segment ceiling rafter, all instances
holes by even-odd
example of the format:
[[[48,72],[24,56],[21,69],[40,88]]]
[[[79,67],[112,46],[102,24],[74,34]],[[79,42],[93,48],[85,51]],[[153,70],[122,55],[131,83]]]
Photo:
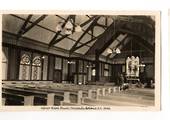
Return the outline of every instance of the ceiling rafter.
[[[99,37],[101,34],[96,37],[93,36],[94,28],[94,26],[91,30],[91,35],[92,33],[91,38],[92,39],[88,41],[76,47],[75,46],[75,50],[79,49],[84,46],[94,41],[99,38]]]
[[[90,25],[79,38],[76,42],[72,47],[70,50],[70,54],[74,52],[77,45],[87,32],[91,30],[96,24],[97,22],[100,18],[99,16],[97,17],[96,17],[92,23]]]
[[[92,18],[88,15],[85,15],[89,18]]]
[[[134,43],[135,44],[136,44],[146,49],[150,54],[154,55],[154,52],[152,48],[149,48],[152,46],[147,46],[149,45],[145,42],[143,42],[143,39],[139,36],[130,34],[130,37],[127,38],[131,40],[125,44],[124,43],[124,47],[128,44],[130,44],[128,43],[133,41]],[[141,50],[135,50],[131,51],[132,50],[128,51],[125,51],[121,53],[121,54],[125,53],[124,54],[126,53],[133,52],[141,52]],[[116,54],[116,56],[114,56],[110,59],[114,59],[113,58],[118,56],[119,54]],[[143,50],[143,52],[147,52],[145,51]]]
[[[126,35],[121,42],[120,40],[119,43],[113,48],[118,48],[119,46],[123,44],[124,45],[125,40],[130,36]],[[107,57],[110,57],[111,55],[112,54],[108,54]],[[112,59],[114,57],[113,55]],[[116,38],[116,40],[117,40],[117,39]]]
[[[96,26],[103,28],[105,30],[106,30],[108,26],[97,23]]]
[[[153,45],[152,45],[146,40],[142,38],[144,37],[140,37],[142,36],[138,34],[128,30],[119,29],[120,32],[126,33],[131,36],[130,39],[134,39],[133,38],[136,40],[133,40],[135,43],[139,45],[144,47],[144,48],[148,50],[146,51],[149,51],[153,56],[154,52],[154,48],[155,49]],[[118,46],[122,45],[120,44],[116,45]],[[122,41],[124,44],[125,38],[124,41]],[[113,59],[115,56],[112,57],[112,58]]]
[[[63,35],[61,38],[55,39],[55,41],[49,44],[49,48],[50,47],[55,44],[63,40],[63,39],[68,37],[70,35]],[[76,41],[76,40],[75,39],[75,41]]]
[[[41,16],[34,22],[32,24],[26,28],[25,29],[23,33],[21,34],[24,34],[34,27],[34,26],[40,22],[44,19],[46,19],[44,18],[48,15],[43,15]]]
[[[154,55],[155,48],[153,47],[155,46],[153,46],[149,43],[145,41],[140,37],[139,36],[135,36],[137,39],[134,40],[135,43],[141,46],[142,46],[149,52],[153,55]]]
[[[124,44],[125,40],[129,40],[134,38],[132,36],[128,34],[122,41],[117,44],[115,48],[119,48],[121,44],[122,45],[123,43],[123,47],[128,43]],[[113,59],[115,56],[116,55],[118,54],[116,54],[110,58]],[[121,51],[121,53],[122,53],[122,52]],[[109,57],[110,57],[110,56],[109,55]]]
[[[57,38],[61,32],[62,31],[58,31],[54,36],[51,41],[50,40],[49,46],[50,48],[53,44],[54,46],[54,42],[55,43]],[[69,19],[73,16],[69,15],[61,27],[64,28],[64,27],[69,20]],[[66,37],[68,36],[67,34]],[[63,35],[63,37],[64,37],[64,36]]]
[[[84,43],[83,44],[76,47],[75,50],[79,49],[84,46],[94,41],[99,38],[102,34],[102,33],[96,37],[93,36],[94,28],[94,26],[91,30],[92,35],[91,36],[91,40],[88,41]],[[98,24],[97,22],[96,24]]]
[[[155,49],[153,45],[151,45],[144,37],[143,38],[141,34],[133,32],[133,31],[123,29],[119,29],[119,31],[130,34],[139,38],[140,38],[139,41],[146,45],[150,50],[154,52],[154,48]]]
[[[98,49],[98,53],[101,54],[110,44],[111,43],[112,43],[114,38],[114,41],[117,36],[119,32],[118,33],[118,29],[124,25],[125,24],[120,23],[120,22],[115,20],[115,21],[112,22],[112,24],[110,24],[100,37],[96,41],[90,49],[85,53],[86,55],[93,54],[95,53],[96,49]],[[104,42],[105,40],[106,42],[106,43]]]
[[[131,36],[127,35],[123,38],[124,39],[120,41],[121,40],[115,39],[118,40],[119,42],[116,46],[115,48],[117,48],[121,45],[123,44],[124,45],[125,40],[129,37]]]
[[[24,23],[18,32],[17,39],[18,41],[19,39],[23,33],[26,27],[33,15],[28,15],[28,16]]]
[[[94,16],[90,18],[86,21],[79,26],[82,27],[83,27],[89,23],[97,17],[98,16]]]
[[[45,27],[38,24],[35,25],[43,29],[44,29],[53,33],[58,33],[55,31]],[[23,18],[13,14],[10,14],[10,15],[24,21],[27,20]],[[67,36],[66,38],[72,41],[76,42],[76,40]],[[63,36],[65,35],[60,34],[60,36],[64,37]],[[91,47],[92,46],[86,45],[87,47]],[[34,23],[31,21],[29,21],[29,23]],[[80,42],[80,44],[84,44],[82,43]]]
[[[105,17],[105,25],[108,26],[108,19],[109,18]]]
[[[76,15],[73,15],[72,18],[74,26],[75,25],[76,19]],[[73,33],[75,31],[75,27],[73,27]]]
[[[139,32],[135,32],[133,29],[132,30],[129,30],[129,29],[120,29],[120,32],[127,32],[128,31],[128,33],[141,38],[140,39],[144,40],[143,39],[148,42],[148,44],[151,44],[144,47],[147,47],[147,49],[150,49],[151,52],[153,47],[155,46],[153,44],[149,43],[149,41],[147,40],[147,38],[143,36],[141,36],[144,34],[140,33],[140,31]],[[69,36],[61,35],[62,39],[60,37],[59,40],[62,40],[64,38],[68,37]],[[79,43],[84,46],[84,45],[87,45],[87,44],[81,43],[80,40]],[[74,48],[78,48],[80,45]],[[145,43],[140,43],[142,44],[145,45]],[[38,26],[38,23],[35,26]],[[91,40],[88,41],[86,43],[91,41]],[[25,23],[27,19],[25,19]],[[149,47],[151,45],[151,49]],[[31,22],[29,22],[29,20],[28,21],[30,24]],[[73,40],[73,41],[76,41],[76,40]],[[27,28],[30,27],[28,26]],[[33,24],[34,22],[32,22]],[[28,18],[28,17],[27,17]],[[24,25],[23,25],[24,26]],[[27,25],[26,25],[27,26]],[[48,28],[47,28],[48,29]],[[18,32],[19,33],[19,32]],[[56,32],[55,32],[56,33]],[[93,35],[93,34],[92,35]],[[97,36],[98,37],[98,36]],[[71,38],[72,39],[72,38]],[[154,49],[153,50],[154,50]]]
[[[81,48],[82,47],[94,41],[100,37],[101,35],[100,33],[100,35],[94,38],[93,38],[90,40],[74,48],[76,49],[74,51]]]
[[[56,39],[56,37],[53,41],[53,43],[52,41],[49,45],[49,47],[55,44],[56,44],[65,38],[66,38],[70,35],[63,35],[62,38]],[[83,27],[84,26],[93,20],[95,17],[94,17],[90,19],[81,24],[80,27]],[[72,24],[75,26],[75,16],[74,14],[73,19],[74,23]],[[55,16],[57,16],[65,20],[65,19],[58,15]],[[73,32],[75,32],[75,30],[73,29]],[[73,27],[74,28],[76,27]],[[75,41],[76,41],[76,40],[75,39]]]
[[[138,18],[140,16],[124,16],[120,15],[122,16],[117,16],[116,19],[120,21],[131,23],[143,24],[143,25],[148,27],[154,31],[155,29],[155,21],[150,18],[146,16],[144,16],[141,18],[142,17]],[[112,18],[112,20],[115,20],[115,18]]]
[[[101,49],[99,50],[98,51],[99,54],[102,54],[105,49],[113,42],[114,42],[120,33],[118,31],[116,32],[115,33],[111,39],[105,43]]]

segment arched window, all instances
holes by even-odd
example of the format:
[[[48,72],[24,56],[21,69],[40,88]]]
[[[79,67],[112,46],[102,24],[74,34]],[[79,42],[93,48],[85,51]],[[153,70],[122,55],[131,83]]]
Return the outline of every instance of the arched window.
[[[32,80],[40,80],[41,78],[41,56],[35,56],[32,61]]]
[[[29,53],[25,53],[23,54],[22,54],[20,62],[20,70],[19,79],[22,80],[29,80],[30,78],[30,68],[31,58]]]

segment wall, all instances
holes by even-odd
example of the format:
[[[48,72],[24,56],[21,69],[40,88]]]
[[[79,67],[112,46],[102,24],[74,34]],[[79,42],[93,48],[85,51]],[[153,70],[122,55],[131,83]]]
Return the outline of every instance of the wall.
[[[31,39],[27,38],[23,37],[25,38],[20,38],[19,42],[17,39],[16,41],[16,35],[11,33],[5,32],[3,32],[3,43],[6,43],[18,46],[25,47],[32,49],[37,50],[48,53],[53,54],[64,56],[68,57],[69,55],[69,51],[61,48],[56,47],[52,47],[50,48],[47,46],[49,45],[41,42],[39,42],[38,41]],[[82,55],[77,53],[73,53],[72,56],[73,57],[82,57]]]
[[[48,56],[43,56],[45,57],[43,63],[43,80],[47,80],[47,76],[48,64]]]
[[[16,80],[18,76],[19,70],[19,61],[18,63],[19,59],[19,51],[17,49],[9,48],[9,54],[8,59],[9,57],[8,62],[9,60],[8,69],[8,75],[7,79],[12,80]]]
[[[3,47],[2,50],[2,80],[6,80],[7,78],[8,62],[8,48],[7,47]]]
[[[54,68],[54,64],[55,60],[54,56],[50,55],[48,58],[48,67],[49,65],[48,72],[48,80],[53,80]]]
[[[154,78],[154,66],[152,65],[146,65],[145,69],[146,73],[146,77],[149,78]]]

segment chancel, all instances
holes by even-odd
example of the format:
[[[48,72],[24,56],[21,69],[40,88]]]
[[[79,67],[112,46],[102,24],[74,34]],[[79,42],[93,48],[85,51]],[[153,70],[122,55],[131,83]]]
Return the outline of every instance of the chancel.
[[[2,101],[4,106],[24,105],[25,106],[37,106],[41,105],[48,106],[117,106],[155,106],[155,93],[154,95],[155,87],[155,66],[155,16],[151,15],[80,15],[74,14],[70,15],[56,14],[58,15],[48,14],[4,14],[2,17]]]

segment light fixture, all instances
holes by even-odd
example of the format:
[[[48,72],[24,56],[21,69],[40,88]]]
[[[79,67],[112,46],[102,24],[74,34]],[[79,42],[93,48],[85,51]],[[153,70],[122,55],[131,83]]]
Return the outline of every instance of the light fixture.
[[[40,57],[43,59],[45,59],[45,56]]]
[[[89,68],[92,68],[92,65],[88,65],[85,67]]]
[[[146,66],[142,61],[139,65],[139,67],[145,67]]]
[[[120,54],[121,52],[119,48],[116,48],[115,50],[116,54]]]
[[[113,50],[110,48],[108,48],[107,51],[107,53],[111,54],[112,52],[113,54]]]
[[[75,61],[69,61],[66,63],[71,64],[75,64]]]
[[[58,22],[57,26],[56,27],[56,32],[60,32],[59,31],[64,33],[65,35],[69,35],[73,33],[74,31],[72,30],[75,30],[75,32],[81,32],[82,30],[81,26],[79,25],[75,25],[73,24],[73,20],[71,19],[69,19],[66,23],[64,27],[62,27],[64,23],[64,21]]]
[[[67,36],[68,35],[72,34],[73,28],[73,23],[72,25],[71,21],[69,21],[65,24],[64,28],[64,32]]]
[[[107,53],[112,54],[113,53],[120,54],[121,52],[119,48],[115,48],[115,49],[108,48],[107,51]]]
[[[81,32],[82,30],[81,26],[79,25],[78,24],[75,28],[75,32]]]
[[[139,64],[139,67],[145,67],[145,64]]]
[[[62,28],[63,22],[59,22],[56,27],[56,32],[62,31]]]

